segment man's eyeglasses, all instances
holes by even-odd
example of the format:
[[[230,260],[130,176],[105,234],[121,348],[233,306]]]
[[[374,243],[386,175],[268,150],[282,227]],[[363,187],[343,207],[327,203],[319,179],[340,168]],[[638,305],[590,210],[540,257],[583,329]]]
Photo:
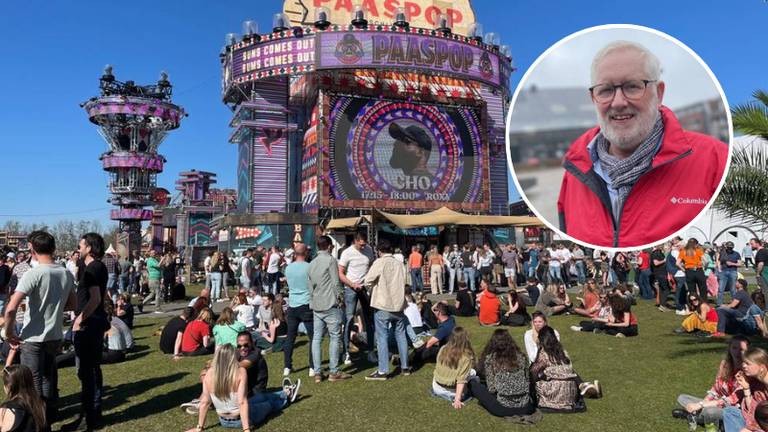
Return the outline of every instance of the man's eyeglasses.
[[[250,345],[248,344],[239,344],[236,346],[240,349],[245,348],[250,348]]]
[[[642,98],[646,91],[647,85],[657,81],[655,80],[631,80],[618,85],[606,84],[599,84],[589,88],[590,93],[594,101],[598,103],[608,103],[614,100],[617,88],[621,88],[623,94],[626,99],[635,100]]]

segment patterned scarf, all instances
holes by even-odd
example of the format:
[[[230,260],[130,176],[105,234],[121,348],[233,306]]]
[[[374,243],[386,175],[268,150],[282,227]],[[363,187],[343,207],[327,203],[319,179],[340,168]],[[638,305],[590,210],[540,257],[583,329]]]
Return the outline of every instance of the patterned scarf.
[[[613,208],[614,218],[618,219],[622,207],[632,188],[639,178],[642,175],[650,169],[657,145],[664,132],[664,127],[660,114],[650,133],[643,141],[631,156],[625,159],[619,159],[609,154],[608,150],[610,143],[601,132],[595,137],[595,147],[602,170],[610,177],[612,185],[618,192],[619,197]]]

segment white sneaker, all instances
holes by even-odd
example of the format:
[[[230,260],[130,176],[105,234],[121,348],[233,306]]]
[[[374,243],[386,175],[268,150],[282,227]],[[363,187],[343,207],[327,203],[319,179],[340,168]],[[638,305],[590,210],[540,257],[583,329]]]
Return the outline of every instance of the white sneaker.
[[[154,313],[157,314],[164,314],[165,312],[157,310],[155,310]]]
[[[310,378],[314,377],[316,373],[315,372],[314,368],[310,367],[309,370],[308,375]]]
[[[676,310],[675,313],[677,315],[683,316],[687,315],[687,312],[684,310]]]
[[[418,349],[422,347],[425,343],[423,339],[419,338],[417,338],[414,342],[413,340],[413,345],[414,349]]]
[[[291,403],[295,401],[298,395],[301,384],[301,380],[297,379],[296,383],[290,387],[290,401]]]
[[[579,332],[582,330],[582,327],[578,326],[571,326],[570,328],[572,331]]]
[[[292,370],[288,368],[284,368],[283,371],[283,376],[286,377],[290,375],[291,371]]]
[[[344,364],[348,366],[353,364],[350,357],[348,353],[345,356],[344,360]]]

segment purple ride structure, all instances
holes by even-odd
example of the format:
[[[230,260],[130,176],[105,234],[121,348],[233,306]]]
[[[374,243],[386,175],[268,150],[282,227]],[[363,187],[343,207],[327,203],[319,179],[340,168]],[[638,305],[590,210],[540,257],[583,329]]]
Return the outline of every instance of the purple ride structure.
[[[171,103],[172,86],[164,71],[156,84],[139,86],[132,81],[119,82],[115,79],[111,66],[107,66],[100,80],[100,96],[92,98],[80,105],[86,110],[91,122],[99,127],[99,132],[108,144],[108,150],[100,156],[104,170],[109,173],[109,190],[112,196],[108,200],[116,209],[111,210],[110,219],[119,221],[121,234],[119,242],[125,249],[123,253],[131,254],[141,250],[141,232],[142,222],[152,220],[153,211],[144,207],[155,205],[156,175],[162,171],[165,158],[158,153],[158,148],[168,132],[179,127],[182,117],[186,116],[183,108]]]
[[[305,11],[288,20],[296,1],[285,1],[285,14],[275,14],[272,31],[259,35],[252,20],[244,22],[242,39],[231,33],[220,56],[223,73],[223,101],[232,111],[230,142],[238,146],[238,180],[237,211],[217,219],[220,249],[237,252],[248,247],[276,244],[286,248],[293,241],[314,241],[317,227],[354,230],[365,224],[372,239],[385,237],[404,248],[417,242],[446,244],[483,240],[495,235],[498,241],[509,241],[514,234],[508,228],[508,188],[504,123],[510,95],[509,77],[513,70],[508,46],[500,46],[496,33],[483,34],[476,23],[466,35],[452,32],[449,16],[438,14],[436,5],[423,9],[432,28],[411,26],[406,10],[398,9],[387,13],[385,22],[373,22],[380,15],[359,6],[349,14],[301,2]],[[420,215],[446,207],[452,211],[450,217],[497,216],[492,223],[506,227],[499,229],[480,227],[481,223],[415,225],[396,222],[386,214]],[[474,16],[468,1],[462,16]]]

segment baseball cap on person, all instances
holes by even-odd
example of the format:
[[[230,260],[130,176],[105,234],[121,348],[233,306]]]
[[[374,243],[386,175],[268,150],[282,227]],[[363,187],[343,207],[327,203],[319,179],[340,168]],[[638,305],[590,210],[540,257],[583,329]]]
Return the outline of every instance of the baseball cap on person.
[[[8,258],[14,259],[16,258],[16,254],[12,252],[8,252],[6,256]]]
[[[405,128],[400,127],[397,123],[394,122],[389,125],[389,133],[391,137],[397,140],[405,142],[412,142],[423,149],[428,151],[432,151],[432,141],[426,132],[420,127],[413,125],[408,126]]]

